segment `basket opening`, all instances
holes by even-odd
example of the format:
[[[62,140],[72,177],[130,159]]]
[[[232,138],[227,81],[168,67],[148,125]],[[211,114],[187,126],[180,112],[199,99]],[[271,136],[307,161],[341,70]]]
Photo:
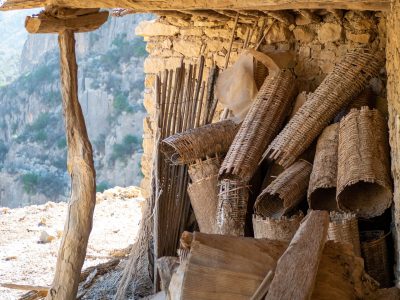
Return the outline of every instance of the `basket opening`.
[[[387,199],[391,196],[388,190],[377,183],[374,183],[361,181],[357,183],[349,186],[348,186],[338,195],[338,199],[340,207],[350,210],[355,212],[361,216],[374,216],[379,215],[382,213],[377,214],[377,212],[383,212],[386,207]]]
[[[168,143],[162,142],[161,145],[161,149],[164,154],[166,158],[175,163],[179,161],[181,158],[181,157],[178,152],[177,154],[177,149]]]
[[[270,218],[278,218],[282,217],[285,211],[283,206],[284,204],[282,199],[277,195],[267,195],[269,196],[263,199],[263,200],[259,202],[258,206],[256,209],[257,214],[260,215],[265,218],[269,217]]]
[[[333,211],[337,210],[336,193],[336,189],[337,188],[334,187],[330,188],[319,188],[313,191],[313,192],[310,196],[310,208],[314,209],[315,210],[322,210]]]

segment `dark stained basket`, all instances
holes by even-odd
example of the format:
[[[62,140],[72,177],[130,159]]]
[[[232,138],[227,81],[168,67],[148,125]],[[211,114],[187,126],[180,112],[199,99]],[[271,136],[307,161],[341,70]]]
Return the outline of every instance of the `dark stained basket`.
[[[388,137],[388,131],[386,122],[378,110],[371,110],[364,106],[361,110],[354,109],[345,117],[341,120],[339,131],[338,162],[337,195],[338,206],[341,210],[353,212],[359,216],[365,218],[369,218],[380,215],[391,205],[392,199],[392,184],[390,174],[390,163]]]
[[[210,124],[173,135],[165,139],[161,143],[161,149],[167,158],[176,164],[186,164],[194,162],[198,159],[203,159],[208,156],[212,157],[216,154],[225,154],[228,150],[235,136],[240,125],[236,124],[230,120],[225,120],[216,123]]]
[[[308,189],[308,201],[310,209],[319,210],[325,210],[332,211],[337,210],[336,193],[337,172],[338,156],[338,144],[339,124],[335,123],[325,128],[324,130],[318,139],[314,161]]]
[[[310,176],[312,168],[312,164],[304,160],[299,160],[283,172],[265,189],[262,192],[257,198],[254,208],[256,214],[265,218],[267,217],[272,218],[279,218],[294,210],[301,201],[306,195]]]
[[[341,109],[345,107],[363,90],[370,79],[378,74],[381,67],[383,66],[384,56],[370,51],[366,49],[358,49],[347,54],[344,58],[324,80],[314,93],[310,94],[304,104],[269,146],[263,156],[268,157],[275,160],[284,167],[290,166],[311,144],[334,117],[338,114]]]
[[[357,218],[355,214],[350,213],[330,212],[330,221],[328,229],[328,239],[333,240],[337,242],[343,242],[351,244],[356,255],[361,257],[360,244],[360,239],[358,227],[358,222]]]
[[[273,240],[290,241],[293,237],[299,227],[301,222],[304,217],[303,213],[301,211],[290,217],[272,218],[264,218],[260,216],[253,215],[253,220],[254,238],[265,238]]]
[[[274,138],[281,128],[285,119],[288,115],[295,89],[294,76],[290,71],[286,70],[271,74],[266,78],[240,128],[225,158],[220,171],[220,178],[228,178],[248,182],[253,175],[261,158],[262,154],[269,143]]]
[[[221,161],[218,157],[215,157],[190,165],[188,171],[193,183],[188,185],[188,192],[193,210],[201,232],[213,234],[218,233],[218,229],[216,219],[217,215],[218,195],[219,190],[218,185],[218,172],[220,167]]]
[[[244,231],[249,193],[247,184],[240,181],[224,179],[219,182],[219,194],[217,214],[218,233],[225,235],[244,236]]]
[[[391,286],[390,273],[390,269],[391,267],[388,262],[388,256],[387,249],[386,238],[388,234],[384,235],[384,231],[377,230],[375,231],[366,231],[360,233],[361,241],[361,252],[364,259],[365,268],[368,274],[380,283],[380,287],[382,288]]]

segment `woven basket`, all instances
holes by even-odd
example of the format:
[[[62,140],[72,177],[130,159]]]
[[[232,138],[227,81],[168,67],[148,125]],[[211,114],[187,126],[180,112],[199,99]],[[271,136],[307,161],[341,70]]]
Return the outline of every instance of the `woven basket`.
[[[208,156],[215,156],[215,154],[225,154],[228,150],[235,136],[239,126],[230,120],[226,120],[211,124],[210,124],[173,135],[165,139],[161,143],[161,149],[167,158],[176,164],[185,164],[194,162],[198,159],[202,159]]]
[[[360,239],[358,227],[358,222],[355,214],[348,213],[330,212],[330,223],[328,229],[328,239],[338,242],[343,242],[347,243],[352,244],[355,255],[361,256],[360,245]]]
[[[347,115],[350,110],[355,108],[359,109],[364,106],[367,106],[372,109],[374,108],[374,99],[375,101],[374,93],[370,87],[368,87],[362,91],[353,101],[351,101],[349,105],[338,114],[335,118],[335,123],[340,121],[343,117]]]
[[[188,192],[193,210],[201,232],[208,233],[217,233],[217,227],[216,220],[218,200],[218,173],[220,166],[220,159],[216,157],[217,158],[212,158],[190,165],[188,171],[193,183],[188,185]]]
[[[228,178],[248,182],[251,178],[256,170],[257,166],[266,147],[279,131],[290,110],[291,101],[294,95],[295,86],[293,74],[289,71],[280,71],[275,74],[270,74],[265,81],[258,93],[237,134],[225,158],[220,171],[220,178]]]
[[[293,237],[300,225],[301,221],[304,217],[303,213],[299,212],[291,217],[282,217],[277,219],[273,218],[262,218],[261,216],[253,215],[253,220],[254,237],[258,239],[261,238],[265,238],[273,240],[290,241]]]
[[[389,266],[388,261],[388,257],[386,240],[386,236],[383,231],[378,230],[376,231],[366,231],[360,233],[361,241],[361,252],[364,259],[365,268],[368,274],[380,283],[381,288],[391,286],[390,274],[390,270],[391,266]]]
[[[310,181],[308,189],[308,201],[310,209],[319,210],[325,210],[332,211],[337,209],[336,195],[336,191],[338,151],[338,136],[339,124],[337,123],[326,127],[320,136],[317,143],[312,172],[310,177]]]
[[[380,68],[383,64],[384,55],[378,55],[365,49],[361,49],[347,54],[344,58],[324,80],[314,93],[310,94],[305,103],[299,110],[275,139],[269,146],[263,155],[275,160],[284,167],[288,167],[310,146],[313,141],[339,112],[342,108],[347,106],[351,100],[359,94],[372,77],[378,75]]]
[[[299,160],[282,173],[258,196],[254,207],[256,214],[265,218],[268,217],[279,218],[294,210],[301,201],[306,195],[312,168],[312,165],[308,162],[304,160]]]
[[[364,106],[361,110],[354,109],[345,117],[341,120],[339,131],[338,162],[337,197],[338,205],[341,210],[355,212],[359,217],[368,218],[381,215],[391,204],[392,200],[392,185],[390,175],[390,164],[388,138],[388,132],[386,122],[378,110],[371,110]]]
[[[248,187],[244,182],[227,179],[224,179],[219,182],[219,188],[217,216],[218,233],[225,235],[243,236],[245,224],[249,194]]]

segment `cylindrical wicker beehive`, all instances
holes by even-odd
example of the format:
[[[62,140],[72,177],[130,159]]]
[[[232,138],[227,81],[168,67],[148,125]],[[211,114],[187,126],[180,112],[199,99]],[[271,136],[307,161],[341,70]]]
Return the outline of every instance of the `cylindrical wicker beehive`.
[[[218,233],[225,235],[243,236],[247,210],[247,206],[249,195],[248,187],[246,183],[239,181],[227,179],[224,179],[219,182],[219,189],[218,202],[217,215]]]
[[[228,178],[248,182],[251,178],[256,170],[257,166],[266,147],[279,131],[290,110],[291,101],[293,97],[295,88],[294,77],[290,71],[280,71],[269,75],[265,80],[242,124],[223,162],[220,172],[220,178]]]
[[[390,270],[391,266],[389,266],[386,240],[386,236],[383,231],[378,230],[376,231],[366,231],[360,233],[361,241],[361,251],[364,262],[365,268],[368,274],[380,283],[381,287],[382,288],[391,286],[390,274]]]
[[[265,238],[275,240],[290,241],[293,237],[300,225],[301,221],[304,217],[303,212],[298,212],[291,217],[271,218],[264,218],[260,216],[253,215],[253,220],[254,238]]]
[[[312,164],[304,160],[299,160],[279,175],[258,197],[254,206],[255,212],[256,214],[265,218],[270,217],[279,218],[294,210],[301,201],[306,195],[310,176],[312,168]]]
[[[333,211],[337,209],[336,194],[337,171],[338,155],[338,144],[339,124],[335,123],[325,128],[319,138],[317,143],[313,166],[308,189],[308,201],[310,209]]]
[[[328,229],[328,239],[333,240],[337,242],[344,242],[352,244],[354,251],[356,255],[361,256],[360,245],[360,239],[358,227],[358,221],[356,215],[351,213],[347,213],[331,212],[330,215],[330,223]]]
[[[218,196],[219,189],[218,186],[218,173],[220,166],[220,158],[215,157],[190,165],[188,171],[193,183],[188,185],[188,192],[193,210],[201,232],[208,233],[217,233],[218,229],[216,219],[217,214]]]
[[[347,106],[351,100],[359,94],[372,77],[378,75],[379,71],[383,64],[383,55],[378,55],[365,49],[349,52],[344,58],[324,80],[314,93],[310,94],[305,103],[294,116],[270,145],[263,155],[275,160],[285,167],[289,166],[305,151],[328,124],[339,112],[343,108]]]
[[[339,122],[344,116],[346,116],[349,111],[354,108],[359,109],[364,106],[368,106],[371,109],[375,108],[374,107],[374,101],[375,99],[374,94],[371,88],[369,87],[368,87],[362,91],[353,101],[351,101],[349,105],[338,114],[335,118],[335,122]]]
[[[339,135],[338,158],[337,199],[339,208],[345,211],[351,211],[364,218],[368,218],[381,215],[391,204],[392,198],[392,185],[390,175],[390,164],[388,138],[388,132],[386,122],[378,110],[371,110],[366,107],[364,107],[359,110],[355,109],[340,121]]]
[[[239,126],[230,120],[226,120],[211,124],[210,124],[173,135],[163,140],[161,144],[161,149],[167,158],[176,164],[184,164],[191,163],[199,159],[203,159],[209,156],[213,156],[216,154],[225,154],[228,150],[235,136]]]

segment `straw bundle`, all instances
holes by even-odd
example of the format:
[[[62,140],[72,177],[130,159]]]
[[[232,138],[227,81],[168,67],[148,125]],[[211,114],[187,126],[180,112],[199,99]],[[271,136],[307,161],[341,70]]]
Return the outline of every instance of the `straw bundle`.
[[[190,165],[188,171],[193,183],[188,185],[188,192],[193,210],[201,232],[208,233],[217,233],[216,215],[218,200],[218,173],[220,166],[220,158],[209,158],[209,159]]]
[[[344,107],[356,96],[361,92],[370,79],[378,74],[379,70],[383,63],[383,56],[372,53],[365,49],[361,49],[348,53],[344,58],[324,80],[314,93],[310,94],[306,102],[294,116],[270,145],[263,155],[275,160],[285,167],[289,166],[310,146],[313,141],[339,112]]]
[[[392,198],[392,186],[390,176],[390,164],[388,138],[386,123],[379,111],[375,110],[370,110],[365,106],[361,110],[353,109],[346,117],[341,120],[339,131],[338,162],[337,195],[338,206],[341,210],[354,212],[361,217],[368,218],[381,215],[391,204]]]
[[[239,126],[230,120],[226,120],[211,124],[210,124],[173,135],[163,140],[161,144],[161,149],[167,158],[174,164],[184,164],[191,163],[198,159],[206,158],[208,156],[213,156],[216,154],[225,154],[228,150],[234,138]]]
[[[316,148],[316,152],[314,160],[312,172],[310,177],[310,181],[308,189],[308,201],[310,209],[319,210],[325,210],[332,211],[337,209],[336,196],[337,167],[338,153],[338,144],[339,124],[335,123],[325,128],[318,140]]]
[[[264,217],[273,217],[278,218],[292,211],[301,201],[306,194],[312,167],[312,165],[308,162],[303,160],[299,160],[278,176],[258,197],[254,206],[256,214]]]
[[[279,71],[269,75],[264,82],[242,124],[225,158],[220,171],[220,177],[240,180],[247,183],[253,175],[261,158],[262,154],[266,147],[279,131],[288,113],[295,88],[294,77],[290,71]]]
[[[348,213],[330,212],[330,223],[328,229],[328,239],[333,240],[337,242],[343,242],[352,244],[354,251],[356,255],[361,256],[360,245],[360,240],[358,228],[358,222],[355,214]]]
[[[233,180],[225,179],[219,182],[220,188],[218,199],[217,221],[220,234],[227,235],[243,236],[246,216],[248,199],[249,197],[248,187],[244,182]]]
[[[261,216],[253,215],[253,221],[254,237],[258,239],[261,238],[265,238],[273,240],[290,241],[293,237],[300,225],[300,223],[304,216],[302,212],[299,212],[291,217],[271,218],[262,218]]]
[[[369,231],[361,232],[361,249],[362,255],[364,259],[365,267],[367,273],[380,283],[381,287],[387,287],[391,286],[390,273],[390,267],[388,263],[388,257],[386,241],[386,236],[383,231],[378,230],[376,231]]]

